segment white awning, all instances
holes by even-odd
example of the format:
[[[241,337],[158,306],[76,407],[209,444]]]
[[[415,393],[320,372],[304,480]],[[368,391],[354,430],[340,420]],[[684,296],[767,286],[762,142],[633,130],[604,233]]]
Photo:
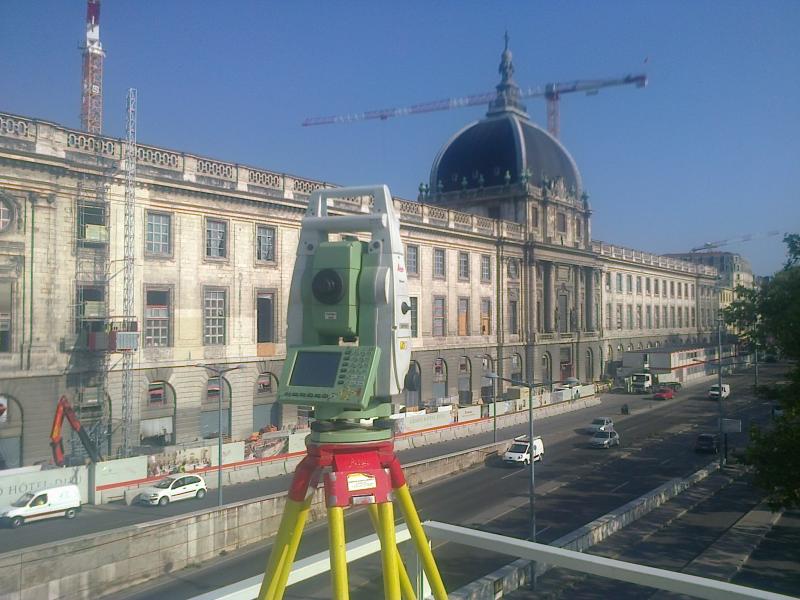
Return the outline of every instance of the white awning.
[[[142,436],[147,437],[162,435],[165,433],[173,433],[173,417],[161,417],[163,418],[147,419],[141,420],[140,425],[140,432]]]

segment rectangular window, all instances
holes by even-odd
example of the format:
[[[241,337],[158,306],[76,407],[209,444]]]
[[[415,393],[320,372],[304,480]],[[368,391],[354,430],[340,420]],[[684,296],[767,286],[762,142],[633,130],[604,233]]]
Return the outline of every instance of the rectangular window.
[[[659,285],[660,281],[658,279],[654,279],[654,295],[659,296],[660,294]]]
[[[619,330],[623,329],[623,308],[622,304],[617,304],[616,309],[616,313],[617,329]]]
[[[519,325],[518,322],[518,301],[514,299],[515,300],[509,300],[508,308],[509,312],[508,316],[509,322],[508,330],[510,334],[517,334]]]
[[[657,329],[661,328],[660,327],[660,310],[658,306],[657,305],[654,309],[654,327]]]
[[[630,303],[626,307],[626,319],[627,329],[633,329],[633,307]]]
[[[632,274],[631,276],[630,274],[626,276],[627,292],[629,294],[633,293],[633,281]]]
[[[491,335],[491,300],[488,298],[482,298],[480,306],[480,321],[481,335]]]
[[[674,281],[670,281],[670,297],[674,298],[675,296],[675,283]]]
[[[670,326],[675,329],[676,323],[676,313],[674,305],[673,307],[670,307]]]
[[[445,250],[440,248],[434,248],[433,253],[433,277],[442,279],[446,278],[446,260]]]
[[[164,256],[170,256],[172,252],[171,243],[171,214],[157,213],[148,211],[146,214],[146,254]]]
[[[696,298],[695,297],[695,284],[691,284],[690,288],[691,298],[692,299]]]
[[[646,328],[651,330],[652,326],[652,307],[648,305],[647,307],[646,305]]]
[[[623,286],[623,276],[621,273],[617,273],[616,276],[616,291],[617,293],[621,293],[624,291]]]
[[[465,252],[459,252],[458,257],[458,276],[460,280],[469,280],[470,275],[470,271],[469,254]]]
[[[668,307],[664,306],[663,309],[663,322],[662,324],[663,328],[669,328],[668,311]]]
[[[641,276],[637,276],[636,281],[636,293],[641,295],[642,291],[642,278]]]
[[[0,282],[0,353],[6,353],[11,352],[11,330],[12,316],[11,312],[12,304],[12,285],[10,281]]]
[[[533,210],[533,227],[535,228],[539,228],[539,212],[538,208],[534,207]]]
[[[458,298],[458,307],[457,305],[458,313],[457,317],[458,335],[461,336],[466,336],[470,334],[469,329],[469,298]]]
[[[491,282],[491,257],[488,255],[481,255],[481,282]]]
[[[582,221],[580,218],[576,218],[575,221],[575,237],[578,239],[582,238]]]
[[[682,286],[681,282],[678,282],[677,287],[677,296],[678,298],[682,298]]]
[[[563,213],[559,213],[556,215],[556,219],[557,231],[560,233],[566,233],[567,229],[566,220],[566,215]]]
[[[204,345],[224,345],[226,341],[226,291],[218,289],[206,289],[204,292]]]
[[[419,252],[419,247],[415,245],[406,245],[406,268],[409,275],[419,275],[419,264],[418,260]]]
[[[146,289],[145,298],[144,347],[165,347],[170,346],[171,331],[170,314],[170,289]]]
[[[419,337],[418,320],[418,297],[410,297],[410,305],[411,333],[412,337]]]
[[[651,279],[649,276],[645,281],[645,291],[648,296],[651,292]]]
[[[611,330],[612,326],[613,315],[612,312],[612,306],[609,302],[606,306],[606,328]]]
[[[256,299],[256,329],[257,343],[272,343],[276,341],[274,315],[275,315],[274,304],[274,294],[271,292],[258,292]]]
[[[609,292],[611,291],[611,276],[610,272],[606,272],[605,275],[605,290]]]
[[[691,327],[695,327],[696,325],[696,312],[694,307],[692,307],[691,310]]]
[[[683,326],[683,307],[678,307],[677,313],[678,319],[678,328],[682,328]]]
[[[273,227],[258,225],[256,232],[256,259],[260,262],[272,262],[276,261],[275,254],[276,229]]]
[[[227,222],[207,219],[206,224],[206,257],[218,259],[227,257]]]
[[[446,298],[441,296],[436,296],[433,298],[432,311],[433,322],[432,335],[435,337],[444,337],[446,334]]]
[[[638,329],[642,329],[643,327],[642,312],[642,306],[637,304],[636,309],[636,328]]]

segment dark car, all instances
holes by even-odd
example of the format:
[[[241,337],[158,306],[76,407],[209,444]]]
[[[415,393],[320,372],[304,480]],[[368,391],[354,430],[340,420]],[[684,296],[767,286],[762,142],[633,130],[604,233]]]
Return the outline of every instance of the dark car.
[[[705,433],[698,435],[695,445],[695,452],[704,452],[717,454],[719,451],[719,444],[718,435]]]
[[[658,400],[666,400],[674,398],[675,392],[673,388],[664,386],[666,387],[659,387],[653,395],[653,399]]]

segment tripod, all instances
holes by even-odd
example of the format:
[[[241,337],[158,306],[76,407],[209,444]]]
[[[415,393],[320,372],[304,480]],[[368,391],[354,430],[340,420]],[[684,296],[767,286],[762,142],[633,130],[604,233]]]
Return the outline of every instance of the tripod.
[[[331,575],[334,600],[347,600],[349,596],[343,511],[347,506],[366,505],[380,541],[385,600],[416,600],[414,590],[396,544],[392,496],[398,501],[416,549],[436,600],[446,600],[447,595],[413,502],[400,464],[394,452],[393,439],[350,443],[321,443],[311,440],[307,442],[308,453],[296,468],[274,545],[268,560],[258,600],[278,600],[282,598],[309,511],[314,493],[324,469],[324,487],[328,521]]]

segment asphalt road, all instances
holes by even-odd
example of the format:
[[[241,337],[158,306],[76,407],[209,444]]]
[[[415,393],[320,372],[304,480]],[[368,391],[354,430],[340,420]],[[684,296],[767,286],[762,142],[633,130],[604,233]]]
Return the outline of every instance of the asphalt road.
[[[604,395],[602,406],[546,419],[536,424],[536,433],[542,435],[546,445],[545,463],[536,466],[537,539],[546,544],[677,476],[686,476],[712,460],[708,455],[697,455],[691,450],[697,433],[716,429],[718,404],[703,397],[709,382],[686,388],[673,401],[659,402],[631,395]],[[528,477],[526,469],[506,468],[492,461],[482,467],[412,490],[421,518],[458,524],[517,537],[528,536]],[[184,570],[113,596],[117,598],[186,598],[262,573],[269,547],[265,545],[226,556],[202,568]],[[450,544],[433,542],[437,561],[448,589],[453,590],[513,560]],[[726,404],[727,416],[742,419],[745,432],[751,422],[769,420],[769,406],[744,392],[752,381],[751,373],[728,378],[734,392]],[[349,566],[351,598],[382,597],[379,560],[376,555]],[[587,447],[588,438],[582,431],[592,418],[603,415],[613,416],[622,441],[620,449],[593,450]],[[328,575],[288,588],[285,598],[330,598]],[[327,548],[327,534],[324,521],[307,527],[297,557],[304,557]],[[350,510],[347,515],[347,540],[353,540],[373,532],[364,510]],[[731,436],[731,446],[742,447],[746,444],[746,433]],[[619,406],[626,402],[633,408],[630,415],[620,415]],[[481,436],[470,438],[476,446]],[[516,428],[523,434],[527,425]],[[762,369],[762,378],[770,377]]]

